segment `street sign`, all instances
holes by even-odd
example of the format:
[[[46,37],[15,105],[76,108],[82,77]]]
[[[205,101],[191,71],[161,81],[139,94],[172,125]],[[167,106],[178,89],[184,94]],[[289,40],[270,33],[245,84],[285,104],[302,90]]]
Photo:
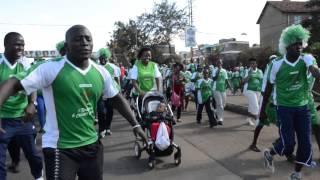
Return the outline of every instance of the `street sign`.
[[[196,41],[195,34],[196,30],[195,27],[189,26],[187,26],[185,30],[185,46],[188,47],[192,47],[196,46]]]

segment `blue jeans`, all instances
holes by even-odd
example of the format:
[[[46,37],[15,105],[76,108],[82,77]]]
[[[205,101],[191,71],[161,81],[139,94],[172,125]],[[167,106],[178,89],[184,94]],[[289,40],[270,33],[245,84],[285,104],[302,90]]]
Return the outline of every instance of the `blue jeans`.
[[[39,121],[41,128],[43,128],[45,124],[46,121],[45,116],[46,112],[44,100],[42,95],[38,95],[37,98],[37,112]]]
[[[310,111],[307,106],[294,107],[290,107],[278,106],[277,109],[277,115],[279,126],[280,137],[280,141],[277,141],[274,145],[274,150],[280,155],[290,155],[293,153],[295,144],[295,134],[297,137],[298,145],[297,149],[296,158],[296,163],[301,164],[308,166],[310,165],[312,160],[311,129],[311,116]]]
[[[23,150],[26,157],[29,163],[30,168],[32,174],[35,179],[42,177],[42,168],[43,170],[42,158],[39,153],[36,149],[34,137],[35,132],[35,128],[32,122],[28,122],[24,123],[21,118],[3,118],[1,124],[2,122],[2,127],[7,133],[0,133],[0,180],[6,180],[6,152],[8,144],[12,138],[16,138],[17,142]]]

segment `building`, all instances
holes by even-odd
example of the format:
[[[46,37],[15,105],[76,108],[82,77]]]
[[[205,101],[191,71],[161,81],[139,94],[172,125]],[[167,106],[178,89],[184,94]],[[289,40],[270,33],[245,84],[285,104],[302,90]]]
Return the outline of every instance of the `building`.
[[[223,39],[219,40],[219,43],[221,48],[220,57],[223,61],[223,64],[225,68],[233,67],[237,65],[237,60],[240,54],[243,50],[249,49],[249,42],[247,41],[236,41],[235,37],[230,39]]]
[[[231,39],[220,39],[218,44],[202,44],[197,46],[199,47],[195,48],[192,48],[193,52],[193,57],[194,61],[199,59],[199,63],[203,64],[204,63],[209,63],[210,65],[210,62],[205,62],[205,58],[209,56],[210,54],[214,54],[219,53],[225,67],[231,66],[235,66],[237,63],[237,59],[240,53],[244,50],[249,49],[249,42],[247,41],[238,41],[234,38],[229,38]],[[179,54],[181,58],[187,62],[190,62],[191,57],[191,53],[189,52],[180,52]]]
[[[260,45],[262,48],[267,47],[271,47],[274,51],[278,50],[278,43],[282,30],[289,26],[293,24],[299,24],[308,19],[311,18],[310,13],[316,11],[320,11],[320,8],[315,7],[311,8],[308,8],[305,6],[307,2],[302,2],[286,0],[281,1],[267,1],[259,17],[257,22],[260,26]]]

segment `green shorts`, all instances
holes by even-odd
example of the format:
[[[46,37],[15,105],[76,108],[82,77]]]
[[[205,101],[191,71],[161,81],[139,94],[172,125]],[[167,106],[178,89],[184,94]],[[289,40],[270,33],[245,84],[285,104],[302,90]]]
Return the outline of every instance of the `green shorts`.
[[[314,102],[313,98],[311,99],[309,99],[308,107],[309,107],[311,114],[311,124],[314,125],[320,125],[320,123],[319,116],[317,112],[315,103]]]
[[[269,103],[266,105],[266,109],[265,110],[267,115],[267,119],[266,120],[262,122],[263,121],[259,121],[259,125],[269,126],[271,124],[277,125],[277,116],[276,107],[273,103]]]

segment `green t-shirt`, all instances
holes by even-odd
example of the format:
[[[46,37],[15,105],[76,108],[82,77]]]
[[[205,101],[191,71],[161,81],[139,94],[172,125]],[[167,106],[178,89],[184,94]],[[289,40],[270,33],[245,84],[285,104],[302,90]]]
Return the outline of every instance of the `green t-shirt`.
[[[184,78],[186,82],[190,82],[192,77],[192,73],[189,71],[185,71],[183,75],[184,75]]]
[[[247,83],[247,90],[255,91],[259,91],[260,92],[262,88],[262,86],[263,74],[261,70],[257,68],[255,71],[253,70],[250,71],[250,69],[247,73],[247,76],[249,76],[249,79]]]
[[[213,90],[221,92],[225,92],[226,90],[226,80],[228,79],[228,75],[226,70],[222,68],[219,73],[218,75],[218,79],[217,77],[216,81],[214,81]],[[213,75],[216,76],[216,72],[217,71],[213,72]]]
[[[213,80],[209,78],[206,80],[202,78],[197,81],[195,86],[196,86],[198,98],[198,102],[199,104],[203,104],[205,102],[212,96],[212,92]]]
[[[188,66],[188,70],[192,71],[190,72],[192,73],[196,72],[196,65],[194,63],[190,63]]]
[[[47,109],[46,123],[44,128],[46,132],[43,136],[42,143],[44,147],[60,148],[62,149],[79,147],[94,143],[98,138],[95,126],[95,115],[97,102],[102,94],[108,98],[115,96],[119,91],[113,85],[111,76],[104,67],[97,64],[90,60],[89,65],[84,71],[74,65],[65,57],[62,59],[53,61],[49,61],[38,66],[32,69],[26,73],[22,73],[17,76],[28,95],[29,94],[39,89],[42,89]]]
[[[138,76],[139,88],[143,91],[147,92],[153,89],[153,88],[155,84],[155,68],[156,64],[153,62],[152,61],[148,62],[147,66],[146,66],[139,60],[136,64],[138,71]]]
[[[16,94],[17,95],[10,96],[8,100],[1,106],[0,113],[0,118],[16,118],[24,116],[24,111],[27,106],[28,102],[28,99],[26,94],[22,91],[21,91]],[[27,70],[30,66],[26,61],[26,60],[22,58],[17,61],[16,64],[12,65],[9,62],[5,57],[4,55],[3,55],[0,60],[0,83],[2,83],[9,78]]]
[[[232,83],[233,88],[237,88],[240,87],[241,79],[239,71],[236,71],[232,73],[231,81]]]
[[[270,82],[275,84],[275,91],[274,96],[275,104],[283,106],[294,107],[303,106],[308,104],[308,100],[309,92],[307,77],[307,68],[305,63],[301,57],[296,62],[292,63],[288,62],[285,57],[282,59],[274,62],[270,74]]]

